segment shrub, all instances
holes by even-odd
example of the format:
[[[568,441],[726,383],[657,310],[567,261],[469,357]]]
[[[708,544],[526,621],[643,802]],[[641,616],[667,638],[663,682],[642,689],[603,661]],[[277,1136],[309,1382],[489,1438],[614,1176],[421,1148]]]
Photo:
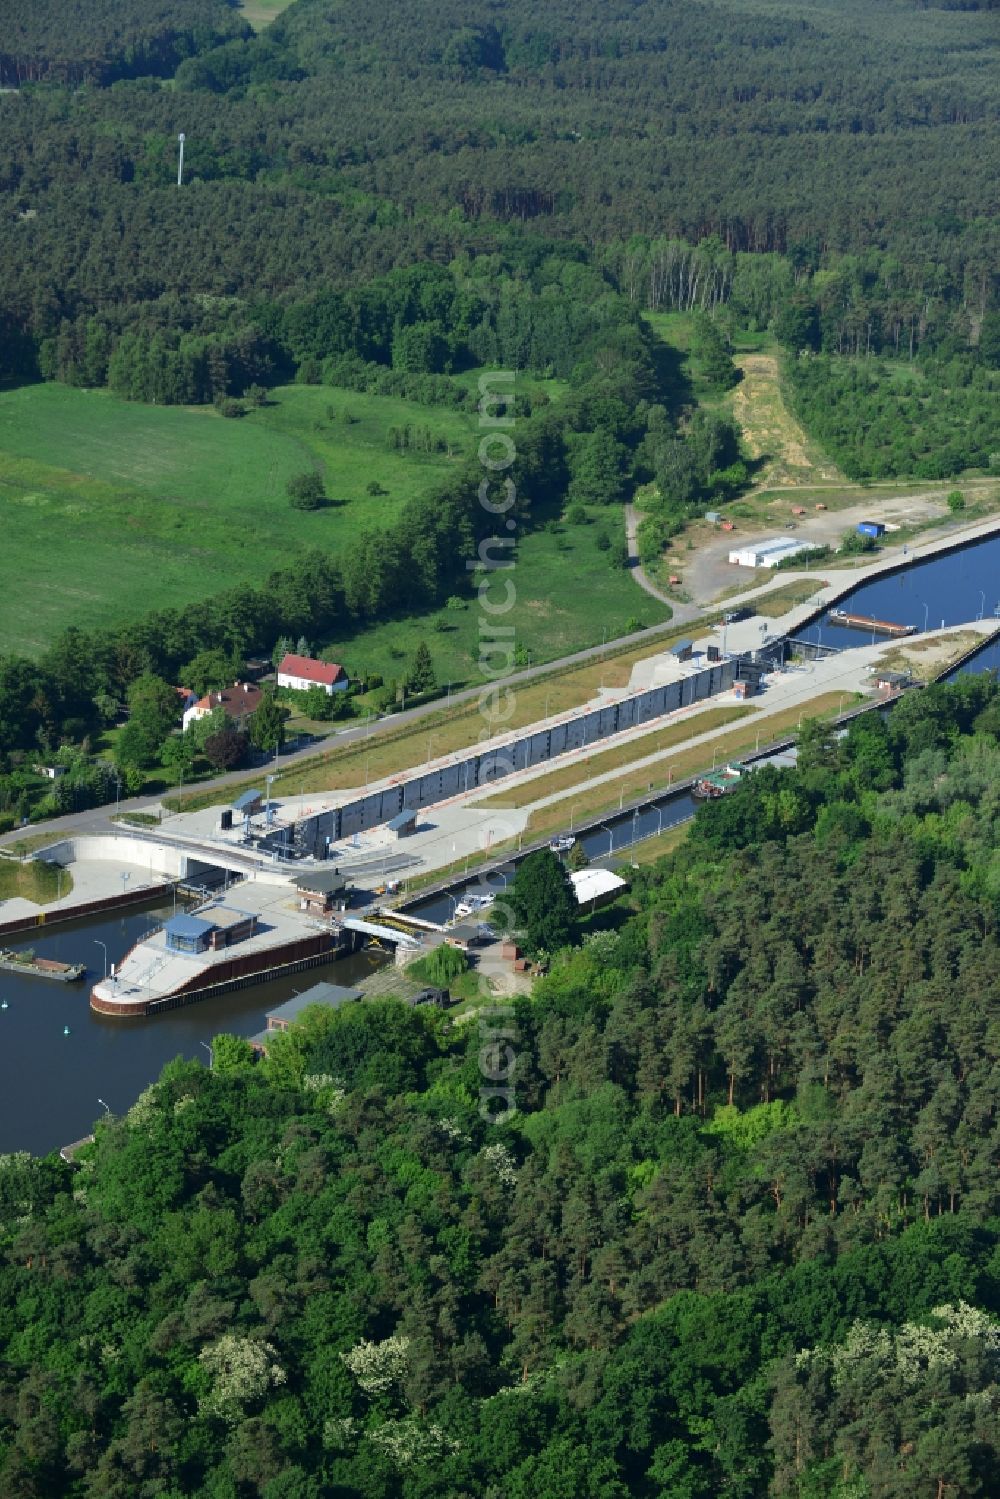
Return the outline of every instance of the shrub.
[[[460,951],[443,942],[432,951],[420,965],[424,976],[429,983],[443,988],[467,971],[467,957]]]
[[[313,510],[321,508],[327,501],[321,477],[314,471],[308,471],[294,476],[287,483],[286,492],[293,508],[304,510]]]

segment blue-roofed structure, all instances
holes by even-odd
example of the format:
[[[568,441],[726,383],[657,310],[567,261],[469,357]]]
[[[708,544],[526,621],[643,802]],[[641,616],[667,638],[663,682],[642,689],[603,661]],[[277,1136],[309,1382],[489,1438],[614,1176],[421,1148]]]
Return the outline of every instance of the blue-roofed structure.
[[[212,921],[186,914],[180,914],[167,921],[164,928],[167,947],[175,951],[196,953],[203,951],[208,947],[215,925]]]
[[[232,804],[232,810],[243,816],[251,815],[259,810],[263,803],[263,793],[259,790],[251,789],[238,796]]]
[[[412,808],[405,808],[388,822],[387,830],[391,836],[398,838],[409,835],[415,831],[417,823],[417,810]]]

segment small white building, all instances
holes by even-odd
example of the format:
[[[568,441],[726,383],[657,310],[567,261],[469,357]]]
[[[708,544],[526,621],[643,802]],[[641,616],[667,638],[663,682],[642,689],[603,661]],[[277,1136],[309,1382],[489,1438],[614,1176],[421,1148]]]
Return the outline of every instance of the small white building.
[[[285,654],[277,669],[277,686],[299,690],[307,690],[318,685],[330,696],[336,691],[346,690],[349,684],[347,673],[341,665],[294,654]]]
[[[786,559],[812,549],[813,544],[787,536],[783,536],[747,545],[729,552],[729,564],[751,568],[772,568]]]
[[[597,902],[604,903],[615,898],[627,885],[627,881],[610,870],[599,867],[589,867],[571,873],[570,877],[578,905],[582,907]]]

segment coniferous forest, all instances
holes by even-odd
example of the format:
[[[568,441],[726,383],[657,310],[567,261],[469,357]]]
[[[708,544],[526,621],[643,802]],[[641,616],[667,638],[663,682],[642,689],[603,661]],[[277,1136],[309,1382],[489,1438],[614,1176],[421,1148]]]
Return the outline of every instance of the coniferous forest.
[[[564,1496],[991,1496],[1000,1457],[1000,1225],[997,1215],[997,974],[1000,969],[1000,689],[988,675],[910,696],[886,719],[869,714],[840,739],[807,724],[796,771],[763,770],[724,802],[703,809],[684,847],[635,880],[629,904],[575,936],[536,989],[497,1024],[513,1034],[515,1113],[501,1124],[483,1122],[481,1029],[381,1000],[308,1014],[255,1064],[244,1041],[216,1038],[214,1068],[176,1061],[122,1118],[100,1121],[94,1150],[75,1172],[54,1158],[6,1157],[0,1169],[0,1490],[11,1499],[158,1495],[560,1498]]]
[[[1000,1021],[1000,687],[986,675],[919,692],[835,738],[805,723],[795,770],[765,769],[698,815],[685,842],[596,918],[553,920],[549,973],[496,1024],[512,1032],[514,1113],[499,1124],[482,1117],[483,1074],[507,1056],[478,1025],[381,1001],[310,1014],[255,1062],[242,1041],[216,1037],[213,1069],[178,1060],[120,1117],[104,1117],[80,1162],[0,1156],[0,1499],[991,1499],[1000,1473]],[[469,409],[468,371],[498,365],[564,384],[557,402],[537,386],[518,411],[517,524],[526,529],[569,503],[620,506],[639,482],[660,485],[663,535],[747,483],[737,430],[725,417],[695,409],[643,313],[688,312],[720,390],[732,383],[732,334],[770,332],[783,350],[785,390],[803,423],[851,477],[939,478],[996,465],[1000,446],[1000,39],[996,0],[581,0],[295,2],[258,33],[224,0],[10,1],[0,23],[0,380],[105,387],[128,401],[236,409],[251,391],[296,380]],[[126,628],[68,631],[37,661],[0,654],[0,752],[5,770],[40,744],[84,743],[107,702],[216,648],[233,658],[446,604],[486,531],[475,463],[461,461],[440,489],[361,537],[347,562],[316,548],[185,610],[159,607]],[[565,912],[563,875],[545,863],[537,875]],[[176,186],[178,132],[186,134],[184,186]]]

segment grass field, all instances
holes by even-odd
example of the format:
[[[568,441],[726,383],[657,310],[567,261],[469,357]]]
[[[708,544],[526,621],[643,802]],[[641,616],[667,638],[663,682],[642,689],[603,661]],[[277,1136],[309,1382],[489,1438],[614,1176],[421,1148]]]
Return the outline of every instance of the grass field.
[[[517,665],[539,663],[624,635],[628,625],[652,626],[667,618],[667,610],[638,588],[627,571],[611,567],[608,552],[597,548],[598,533],[622,522],[617,508],[612,515],[591,509],[587,525],[560,523],[556,532],[544,529],[526,534],[518,544],[515,567],[509,574],[517,600],[504,622],[514,627],[513,645],[519,649]],[[402,676],[405,662],[419,639],[427,640],[439,684],[457,688],[484,680],[479,667],[480,611],[473,596],[462,610],[443,609],[370,627],[357,636],[344,640],[341,653],[349,670],[378,671],[386,680]],[[502,586],[496,583],[490,597],[503,598]]]
[[[0,901],[20,897],[44,905],[70,893],[73,887],[72,876],[70,872],[53,864],[36,861],[21,863],[3,859],[0,863]]]
[[[292,0],[243,0],[239,8],[241,14],[257,33],[265,28],[272,21],[290,4]]]
[[[806,433],[785,402],[781,388],[777,355],[773,353],[736,353],[735,360],[744,377],[727,398],[730,408],[742,431],[746,448],[751,457],[764,463],[757,477],[759,485],[798,486],[843,482],[843,476],[835,465]]]
[[[117,624],[156,608],[183,605],[244,581],[258,581],[308,544],[345,552],[361,530],[390,523],[408,499],[431,490],[475,441],[475,415],[338,389],[298,386],[278,388],[267,406],[240,420],[227,420],[210,408],[159,408],[123,402],[106,393],[42,384],[0,392],[0,518],[7,534],[0,625],[5,650],[37,655],[65,625]],[[587,523],[526,533],[517,552],[515,636],[523,660],[542,661],[624,634],[627,625],[659,623],[667,614],[597,547],[598,534],[620,525],[620,514],[593,510]],[[467,607],[380,625],[333,645],[353,675],[363,670],[398,678],[418,639],[428,639],[439,681],[457,686],[482,679],[479,669],[479,612],[470,598]],[[322,473],[331,505],[315,513],[291,509],[284,489],[290,476],[310,468]],[[396,452],[386,445],[389,429],[407,424],[431,428],[449,447],[435,455]],[[386,492],[373,498],[365,491],[373,480]]]
[[[786,404],[781,390],[777,345],[768,333],[739,333],[734,340],[732,356],[742,376],[738,385],[724,394],[705,384],[700,377],[696,360],[689,358],[695,318],[687,313],[645,313],[646,321],[663,340],[680,353],[682,374],[689,382],[693,397],[706,408],[731,411],[741,429],[748,456],[762,463],[757,481],[781,486],[842,481],[841,473],[805,432]]]
[[[827,580],[818,577],[801,579],[784,584],[753,600],[751,606],[756,614],[769,618],[778,618],[797,605],[807,603],[817,593],[827,585]]]
[[[948,635],[933,635],[904,641],[879,657],[879,665],[883,670],[906,671],[922,682],[931,681],[965,654],[982,639],[977,631],[967,630]]]
[[[391,520],[408,498],[432,488],[455,460],[447,455],[399,454],[386,446],[388,428],[408,422],[434,427],[458,454],[473,441],[473,417],[383,397],[301,386],[279,388],[270,405],[240,420],[227,420],[208,408],[157,408],[119,401],[108,393],[41,384],[0,392],[0,516],[5,530],[4,588],[0,597],[0,635],[7,650],[36,653],[68,622],[84,626],[118,623],[154,607],[191,602],[238,582],[262,578],[305,544],[344,549],[361,529]],[[290,476],[314,467],[322,472],[333,505],[317,512],[291,509],[284,488]],[[364,491],[373,479],[388,492],[373,498]]]
[[[690,820],[673,826],[662,833],[643,840],[627,851],[625,862],[640,866],[652,863],[672,852],[687,839],[692,824]]]

